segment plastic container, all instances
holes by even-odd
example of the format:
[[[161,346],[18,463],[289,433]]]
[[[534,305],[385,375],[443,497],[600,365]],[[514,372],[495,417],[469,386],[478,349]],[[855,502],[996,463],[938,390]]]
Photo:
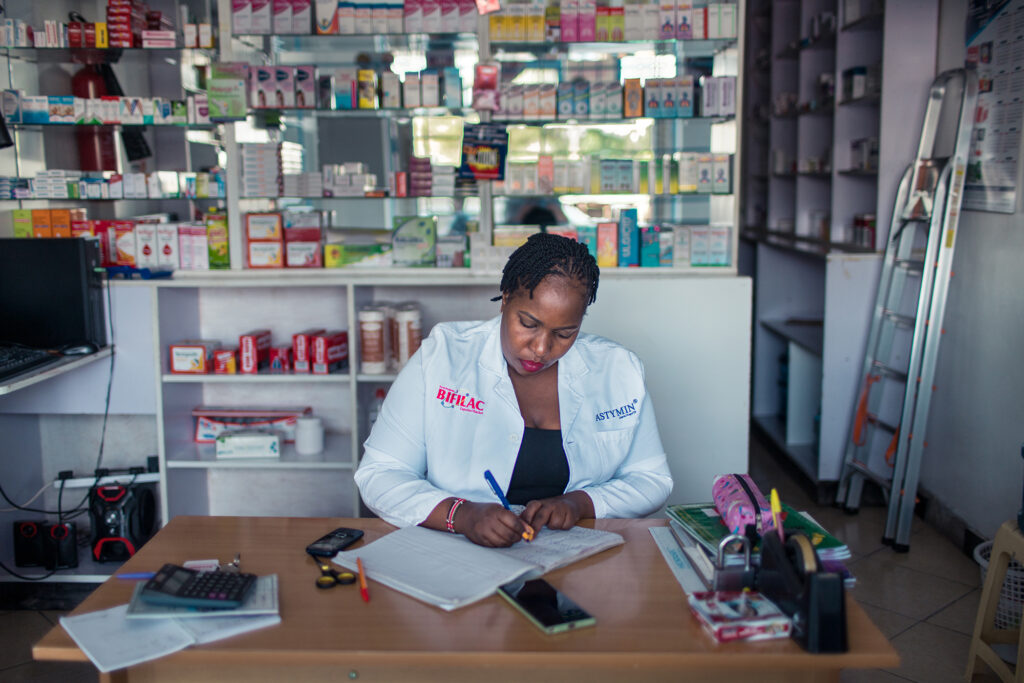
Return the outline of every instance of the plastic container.
[[[1004,582],[1000,590],[1000,597],[997,604],[994,625],[998,629],[1017,629],[1021,623],[1022,605],[1024,605],[1024,566],[1015,561],[1011,560]],[[981,569],[981,581],[984,586],[985,579],[993,546],[993,541],[986,541],[976,546],[973,554]]]

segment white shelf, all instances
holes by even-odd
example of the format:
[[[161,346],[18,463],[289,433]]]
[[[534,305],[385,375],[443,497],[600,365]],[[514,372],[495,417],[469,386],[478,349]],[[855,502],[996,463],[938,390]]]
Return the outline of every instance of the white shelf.
[[[293,470],[353,470],[353,464],[350,444],[351,434],[329,433],[325,434],[325,446],[323,452],[315,455],[301,455],[296,452],[294,444],[290,443],[282,444],[281,458],[217,459],[215,452],[215,445],[190,443],[170,444],[166,462],[168,469],[270,469]]]
[[[347,373],[333,373],[324,375],[308,373],[274,373],[262,372],[255,374],[180,374],[166,373],[162,375],[162,381],[169,384],[184,383],[215,384],[279,383],[347,383],[351,381],[351,375]]]
[[[813,481],[817,481],[817,452],[813,444],[793,444],[787,443],[785,434],[786,430],[785,420],[780,415],[754,415],[754,422],[765,432],[778,448],[785,452],[794,463]]]
[[[51,572],[42,567],[15,567],[12,555],[5,555],[4,563],[19,574],[28,578],[24,579],[5,573],[1,579],[5,582],[44,583],[74,583],[97,584],[104,582],[121,567],[122,562],[110,562],[102,563],[94,561],[89,547],[79,547],[79,567],[67,569],[59,569],[50,576],[42,578]]]
[[[159,482],[161,477],[157,471],[153,473],[143,473],[136,475],[128,473],[121,473],[102,477],[98,479],[94,477],[83,477],[63,480],[65,489],[88,488],[113,484],[138,484]],[[62,480],[55,480],[52,484],[55,489],[61,489]]]
[[[31,370],[7,379],[0,386],[0,395],[8,394],[27,387],[63,374],[110,356],[113,352],[113,347],[105,347],[94,353],[81,356],[65,356],[56,363],[40,368]]]

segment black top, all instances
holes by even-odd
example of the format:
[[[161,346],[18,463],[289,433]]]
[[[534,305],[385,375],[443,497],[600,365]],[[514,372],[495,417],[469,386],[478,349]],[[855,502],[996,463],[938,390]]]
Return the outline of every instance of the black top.
[[[506,497],[511,504],[525,505],[528,501],[557,496],[564,493],[569,480],[569,466],[562,442],[561,430],[549,430],[526,427]]]

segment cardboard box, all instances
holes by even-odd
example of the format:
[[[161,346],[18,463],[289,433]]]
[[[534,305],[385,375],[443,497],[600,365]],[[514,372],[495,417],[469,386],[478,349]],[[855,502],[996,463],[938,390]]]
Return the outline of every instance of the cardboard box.
[[[659,267],[661,264],[661,240],[660,235],[661,231],[658,226],[645,226],[640,228],[639,242],[640,250],[640,261],[639,265],[642,267]]]
[[[260,268],[280,268],[284,266],[284,243],[280,240],[276,241],[269,241],[249,242],[247,246],[247,267],[255,269]]]
[[[433,266],[436,261],[436,220],[432,217],[417,217],[395,218],[395,226],[392,236],[392,258],[395,266]]]
[[[615,223],[599,223],[597,226],[597,259],[599,267],[618,267],[618,225]]]
[[[312,339],[311,370],[313,374],[327,374],[348,367],[348,338],[347,331],[341,330],[335,330],[316,335]]]
[[[210,372],[212,368],[212,359],[214,351],[220,347],[220,343],[216,341],[202,340],[187,340],[169,345],[169,372],[176,374],[205,374]]]
[[[157,225],[153,223],[140,223],[135,226],[136,248],[136,268],[150,268],[154,269],[159,266],[159,262],[156,230]]]
[[[273,347],[269,349],[269,356],[268,369],[270,373],[280,374],[289,372],[292,364],[291,357],[291,347]]]
[[[215,455],[217,459],[279,458],[281,453],[281,437],[277,432],[259,429],[239,429],[226,432],[217,436],[215,443]]]
[[[692,266],[705,266],[709,264],[709,226],[690,226],[690,262]]]
[[[675,226],[673,229],[673,247],[672,266],[678,268],[687,268],[691,267],[690,239],[690,226]]]
[[[271,333],[269,329],[256,329],[239,336],[239,344],[240,372],[244,374],[255,374],[268,363],[268,352],[271,345]]]
[[[323,266],[321,245],[319,241],[289,241],[285,243],[285,266],[291,268],[320,268]]]
[[[216,349],[213,354],[213,370],[214,374],[236,374],[238,370],[238,353],[237,349]]]
[[[729,225],[711,225],[708,230],[708,257],[707,264],[714,266],[725,266],[729,265],[730,257],[730,236],[731,230]]]
[[[637,219],[637,209],[621,209],[618,227],[618,267],[635,267],[640,265],[640,234]]]
[[[280,213],[250,213],[245,215],[246,233],[247,239],[251,241],[281,241],[283,237],[282,217]]]
[[[309,373],[311,369],[312,347],[312,342],[313,338],[326,332],[325,328],[309,328],[293,335],[292,340],[293,370],[297,373]]]
[[[157,224],[156,234],[157,242],[157,266],[162,269],[168,269],[175,270],[180,268],[179,251],[178,226],[173,224],[165,224]]]
[[[712,193],[717,194],[730,194],[732,191],[732,170],[731,155],[727,154],[714,154],[712,161]]]

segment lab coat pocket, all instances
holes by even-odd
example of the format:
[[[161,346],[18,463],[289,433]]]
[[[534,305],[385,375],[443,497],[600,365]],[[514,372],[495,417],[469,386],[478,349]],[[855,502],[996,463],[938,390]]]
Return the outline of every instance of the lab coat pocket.
[[[601,474],[597,481],[611,479],[628,453],[634,432],[632,428],[594,432],[594,436],[596,463]]]

